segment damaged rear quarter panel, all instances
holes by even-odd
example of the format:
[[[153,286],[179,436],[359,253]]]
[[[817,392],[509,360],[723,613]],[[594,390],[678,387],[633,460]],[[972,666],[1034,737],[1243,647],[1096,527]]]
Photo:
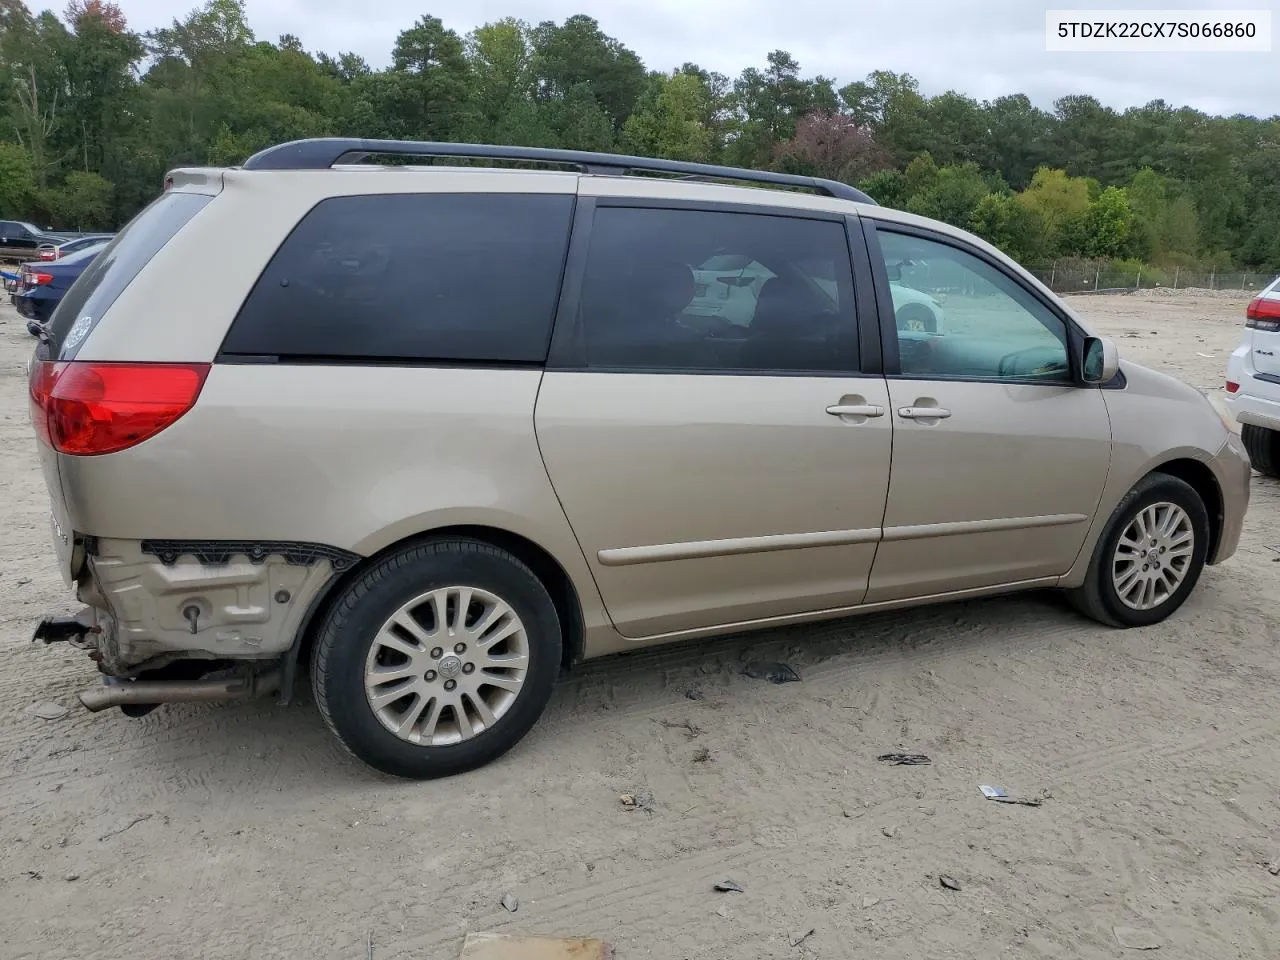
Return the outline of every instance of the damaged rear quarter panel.
[[[288,651],[308,610],[329,581],[360,558],[344,551],[305,544],[148,541],[98,539],[88,560],[92,576],[82,581],[81,600],[107,612],[98,644],[104,671],[123,676],[140,665],[181,658],[210,659],[276,659]]]

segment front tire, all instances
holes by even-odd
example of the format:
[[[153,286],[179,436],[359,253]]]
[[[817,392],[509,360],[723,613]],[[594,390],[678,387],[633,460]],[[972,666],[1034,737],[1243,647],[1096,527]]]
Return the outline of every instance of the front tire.
[[[1175,477],[1155,472],[1138,483],[1117,506],[1096,545],[1084,585],[1067,593],[1078,610],[1101,622],[1116,627],[1146,626],[1162,621],[1179,608],[1196,585],[1205,564],[1210,534],[1209,518],[1203,502],[1192,486]]]
[[[1253,469],[1264,475],[1272,477],[1280,477],[1280,432],[1249,424],[1241,424],[1241,438],[1250,459]]]
[[[480,541],[457,539],[408,546],[387,556],[348,585],[324,621],[317,639],[312,676],[315,699],[328,726],[354,756],[382,772],[411,779],[431,779],[475,769],[503,755],[531,729],[549,701],[561,660],[561,627],[553,602],[540,580],[516,556]]]
[[[935,315],[926,307],[916,304],[910,304],[899,309],[895,314],[898,329],[911,332],[920,332],[937,333],[937,323]]]

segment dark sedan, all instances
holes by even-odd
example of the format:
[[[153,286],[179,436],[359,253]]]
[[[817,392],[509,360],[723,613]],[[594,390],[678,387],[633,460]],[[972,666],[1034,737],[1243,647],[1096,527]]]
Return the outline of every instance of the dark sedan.
[[[23,266],[13,301],[20,314],[29,321],[43,325],[48,321],[58,303],[81,273],[91,264],[106,244],[105,240],[102,244],[71,254],[51,263],[29,263]]]

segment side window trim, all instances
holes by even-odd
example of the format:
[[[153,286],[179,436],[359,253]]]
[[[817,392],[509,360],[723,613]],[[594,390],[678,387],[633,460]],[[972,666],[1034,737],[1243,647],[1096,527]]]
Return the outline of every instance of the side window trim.
[[[874,260],[869,256],[860,219],[857,215],[851,214],[845,217],[846,238],[852,260],[854,287],[855,322],[858,330],[860,370],[864,376],[883,376],[884,370],[882,339],[878,319],[877,301],[873,271]]]
[[[895,316],[883,252],[879,241],[878,230],[914,237],[948,246],[974,257],[993,269],[1063,324],[1067,335],[1067,349],[1071,380],[1055,382],[1058,386],[1094,387],[1098,385],[1081,383],[1079,370],[1080,354],[1083,348],[1083,334],[1070,317],[1005,265],[982,250],[950,235],[918,226],[887,221],[874,222],[864,215],[862,222],[872,264],[884,357],[885,377],[902,378]],[[1045,381],[1032,378],[1010,378],[1004,379],[939,376],[930,379],[979,382],[1020,383],[1045,386]]]
[[[592,228],[597,207],[597,198],[578,195],[572,223],[556,313],[554,317],[546,366],[547,370],[561,369],[582,371],[587,369],[583,333],[578,317],[583,284],[586,273]]]
[[[572,223],[562,285],[545,369],[549,371],[684,375],[703,376],[768,376],[846,378],[881,376],[880,330],[870,319],[876,316],[874,294],[870,291],[872,261],[867,260],[857,241],[858,219],[855,215],[798,208],[793,210],[769,205],[659,198],[582,196],[580,192]],[[673,210],[765,216],[838,223],[843,227],[854,285],[854,300],[850,311],[858,336],[859,358],[857,368],[836,372],[741,370],[703,370],[684,368],[610,367],[588,367],[578,314],[596,211],[605,207],[647,210]]]
[[[884,256],[879,241],[876,222],[868,217],[859,217],[864,245],[868,258],[875,304],[875,316],[878,321],[882,375],[887,377],[899,375],[901,370],[896,323],[892,298]]]

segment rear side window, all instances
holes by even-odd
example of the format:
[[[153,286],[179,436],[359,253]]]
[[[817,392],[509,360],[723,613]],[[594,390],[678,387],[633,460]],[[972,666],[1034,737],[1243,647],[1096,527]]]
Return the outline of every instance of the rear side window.
[[[158,251],[203,208],[214,198],[208,195],[178,192],[167,192],[148,205],[102,250],[71,287],[54,312],[48,325],[48,342],[40,348],[52,357],[71,359],[97,322]]]
[[[582,291],[578,338],[586,367],[677,372],[846,374],[859,368],[851,259],[842,222],[750,213],[604,206],[595,212]]]
[[[251,292],[223,343],[224,355],[275,357],[281,359],[348,359],[537,364],[545,361],[562,275],[574,202],[570,195],[480,194],[416,194],[337,197],[321,202],[307,214],[281,246]]]

